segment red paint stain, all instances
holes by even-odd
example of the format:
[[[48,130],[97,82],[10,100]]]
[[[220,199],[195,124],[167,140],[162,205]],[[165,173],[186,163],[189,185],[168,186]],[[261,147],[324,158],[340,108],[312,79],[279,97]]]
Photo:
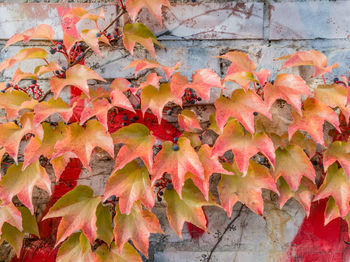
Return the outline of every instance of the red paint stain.
[[[285,258],[281,261],[300,262],[340,262],[347,261],[350,257],[349,249],[343,240],[348,241],[347,224],[340,218],[335,219],[325,226],[323,225],[324,221],[324,212],[328,199],[323,199],[312,204],[310,212],[310,216],[305,218],[287,253]]]

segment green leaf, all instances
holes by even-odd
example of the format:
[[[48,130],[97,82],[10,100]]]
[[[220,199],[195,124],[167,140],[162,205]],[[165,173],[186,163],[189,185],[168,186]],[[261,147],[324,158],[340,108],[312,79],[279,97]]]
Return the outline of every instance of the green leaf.
[[[98,262],[142,262],[142,260],[140,256],[136,250],[128,243],[125,243],[125,244],[121,253],[119,251],[115,244],[115,242],[113,242],[110,249],[108,249],[108,246],[104,244],[98,247],[96,251],[97,259]]]
[[[22,224],[24,232],[26,232],[38,236],[36,237],[40,237],[36,216],[31,214],[29,209],[23,206],[19,207],[18,208],[21,213],[22,217]]]
[[[1,242],[5,240],[6,241],[13,247],[16,253],[17,257],[19,257],[21,252],[24,236],[24,234],[15,227],[7,223],[4,223],[2,227],[2,229]]]
[[[154,44],[156,44],[161,47],[163,47],[158,41],[154,34],[152,32],[148,27],[141,23],[134,23],[132,24],[126,24],[124,27],[123,33],[124,37],[123,40],[125,48],[133,55],[133,50],[136,42],[140,44],[146,48],[150,53],[153,57],[155,57],[155,53]]]
[[[100,203],[97,208],[96,213],[97,220],[96,223],[97,227],[96,238],[100,239],[109,244],[112,242],[113,238],[112,215],[111,217],[110,209],[108,206],[104,206]]]
[[[83,233],[78,232],[73,234],[62,244],[62,245],[59,249],[57,255],[57,262],[95,262],[95,254],[92,252],[90,244],[87,238],[86,237]]]

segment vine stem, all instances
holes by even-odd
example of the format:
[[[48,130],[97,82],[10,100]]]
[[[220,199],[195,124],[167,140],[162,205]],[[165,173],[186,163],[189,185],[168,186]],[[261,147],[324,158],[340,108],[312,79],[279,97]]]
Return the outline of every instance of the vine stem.
[[[113,24],[117,22],[120,17],[126,13],[126,9],[124,8],[123,8],[114,20],[110,22],[110,23],[103,31],[103,32],[109,29]],[[77,60],[68,66],[68,68],[73,66],[80,62],[86,55],[86,54],[93,49],[89,48],[91,47],[87,48],[83,54],[82,58],[79,61]],[[44,101],[48,95],[52,93],[51,89],[50,91],[49,89],[43,96],[40,100],[37,101],[41,102]]]
[[[243,204],[242,204],[237,214],[231,221],[227,226],[224,231],[222,235],[218,238],[218,240],[211,250],[207,260],[207,262],[209,262],[212,256],[218,245],[219,245],[227,231],[228,231],[234,222],[240,217],[242,210],[244,206]]]

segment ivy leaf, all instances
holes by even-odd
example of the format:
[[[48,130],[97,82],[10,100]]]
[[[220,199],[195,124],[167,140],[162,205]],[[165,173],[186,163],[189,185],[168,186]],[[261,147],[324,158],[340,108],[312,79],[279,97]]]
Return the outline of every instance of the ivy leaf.
[[[214,132],[219,135],[220,134],[222,133],[220,129],[217,124],[216,119],[216,113],[214,113],[216,112],[212,113],[209,117],[210,126],[207,128],[213,131]]]
[[[123,42],[126,49],[133,55],[133,50],[136,42],[140,44],[145,47],[152,56],[155,57],[155,53],[154,44],[156,44],[161,47],[163,48],[163,46],[159,43],[157,39],[149,28],[143,24],[139,23],[134,23],[132,24],[127,24],[124,26],[123,35],[124,35]]]
[[[38,75],[40,76],[47,73],[51,72],[54,73],[56,71],[62,71],[62,67],[55,63],[55,62],[51,62],[47,65],[41,65],[35,68],[34,72]]]
[[[96,116],[96,117],[100,123],[104,126],[105,130],[108,130],[108,111],[113,107],[109,102],[108,100],[103,98],[98,100],[93,101],[85,107],[81,114],[80,121],[80,125],[81,125],[94,116]]]
[[[204,170],[204,179],[201,179],[196,176],[194,176],[190,173],[187,173],[187,176],[192,179],[194,183],[203,194],[205,196],[206,200],[208,200],[209,192],[209,184],[210,178],[213,173],[218,173],[230,175],[231,173],[225,170],[222,166],[217,157],[213,157],[211,156],[212,150],[207,144],[203,144],[199,150],[198,153],[199,158],[201,163],[202,163]]]
[[[233,117],[237,119],[245,128],[249,133],[254,133],[254,112],[257,112],[271,119],[271,115],[269,111],[268,107],[264,101],[252,91],[250,89],[246,92],[242,89],[237,89],[231,94],[231,99],[225,98],[222,96],[216,100],[214,104],[216,109],[216,121],[221,131],[229,118],[229,117]]]
[[[113,106],[119,107],[128,110],[132,112],[135,112],[133,107],[129,100],[124,94],[125,91],[130,90],[130,86],[131,84],[128,80],[121,78],[117,78],[111,83],[110,87],[111,93],[110,91],[110,96],[112,103]],[[131,90],[132,93],[134,93],[134,90]]]
[[[214,87],[222,89],[222,86],[221,79],[215,72],[210,69],[198,69],[192,77],[192,82],[190,86],[191,88],[195,90],[198,95],[205,100],[210,100],[210,91],[211,87]]]
[[[55,33],[51,26],[50,26],[46,24],[41,24],[34,28],[31,28],[20,34],[14,34],[7,42],[2,51],[11,45],[20,41],[24,41],[22,42],[25,43],[32,39],[37,38],[49,40],[53,39]]]
[[[283,64],[282,69],[289,67],[300,66],[305,65],[309,65],[314,67],[314,73],[312,77],[316,77],[316,76],[331,72],[333,68],[337,68],[339,64],[335,63],[332,65],[327,67],[327,59],[325,55],[318,51],[314,50],[311,50],[307,51],[299,51],[293,54],[285,56],[275,59],[276,60],[288,60]]]
[[[47,174],[45,169],[41,166],[39,160],[25,168],[22,172],[22,167],[23,163],[19,163],[18,165],[11,165],[8,169],[5,175],[0,182],[0,199],[6,204],[10,203],[13,197],[17,195],[18,199],[30,210],[33,215],[34,209],[32,201],[32,194],[34,186],[36,186],[46,191],[51,195],[51,182]]]
[[[291,74],[279,74],[274,81],[273,85],[269,83],[264,87],[264,97],[269,109],[277,99],[281,99],[285,100],[288,104],[292,105],[295,110],[301,115],[301,95],[311,95],[310,88],[303,79],[299,76]]]
[[[185,178],[186,173],[189,172],[200,179],[204,180],[204,169],[199,159],[198,155],[191,145],[190,140],[184,137],[180,137],[177,144],[179,148],[176,152],[173,147],[173,143],[169,141],[164,142],[161,150],[155,157],[152,173],[152,183],[161,178],[165,172],[170,173],[174,187],[174,188],[181,198],[181,191],[184,184]]]
[[[3,61],[0,65],[0,72],[7,68],[7,69],[11,67],[15,64],[22,61],[30,59],[45,59],[48,53],[43,49],[41,48],[25,48],[23,49],[22,49],[15,55],[10,58]]]
[[[100,51],[99,46],[99,41],[103,42],[109,45],[110,44],[108,38],[104,35],[99,36],[101,37],[97,37],[97,34],[100,33],[100,30],[96,29],[85,29],[81,31],[81,37],[86,44],[97,54],[102,58],[103,57]]]
[[[273,167],[275,164],[275,151],[273,143],[269,137],[264,133],[258,133],[253,136],[249,133],[244,134],[244,131],[241,125],[235,120],[231,118],[228,122],[224,128],[223,133],[219,136],[214,145],[212,152],[212,156],[219,156],[224,154],[227,150],[232,150],[238,168],[244,175],[248,172],[249,159],[253,156],[259,152],[263,153],[267,158]]]
[[[2,227],[1,242],[1,244],[4,240],[8,242],[14,249],[18,258],[20,257],[22,247],[24,236],[24,234],[15,227],[7,223],[4,223]]]
[[[180,238],[182,238],[182,229],[185,222],[189,222],[202,229],[207,231],[207,220],[203,210],[203,206],[218,206],[213,196],[210,195],[210,200],[208,201],[206,200],[200,190],[193,184],[192,180],[186,180],[185,184],[182,190],[182,198],[177,194],[175,190],[171,189],[172,190],[166,189],[164,194],[164,198],[167,203],[167,214],[170,225]]]
[[[133,21],[137,20],[136,19],[137,14],[138,14],[142,7],[146,7],[155,18],[162,24],[162,19],[161,15],[162,11],[161,9],[163,5],[168,7],[169,8],[171,7],[169,1],[167,0],[127,0],[126,3],[126,9]]]
[[[60,98],[59,97],[56,101],[53,97],[46,102],[45,101],[41,102],[34,106],[34,124],[36,125],[40,123],[46,119],[53,114],[58,113],[59,113],[63,120],[67,123],[72,116],[73,114],[73,110],[76,104],[76,103],[71,107]]]
[[[167,81],[176,69],[177,70],[182,64],[183,63],[179,62],[175,65],[173,67],[169,66],[165,66],[158,63],[159,62],[148,60],[149,59],[140,60],[142,59],[139,59],[132,61],[130,64],[123,69],[124,70],[128,68],[131,68],[135,67],[135,78],[137,78],[137,76],[138,72],[146,69],[155,68],[159,68],[163,70],[165,74]]]
[[[323,159],[323,163],[325,172],[327,171],[328,167],[329,167],[336,161],[338,161],[344,170],[348,178],[349,176],[350,178],[350,154],[347,149],[347,143],[342,141],[336,141],[329,145],[329,146],[324,154]]]
[[[36,80],[37,79],[37,75],[32,73],[26,73],[22,72],[20,68],[17,68],[17,69],[12,78],[13,85],[14,84],[18,84],[21,80],[26,79],[32,79]]]
[[[43,220],[56,217],[62,217],[62,218],[58,227],[56,246],[77,230],[81,230],[86,236],[92,245],[95,239],[97,227],[96,226],[96,209],[100,202],[102,197],[97,196],[93,197],[94,191],[88,186],[79,185],[61,197],[50,209],[43,219]]]
[[[113,140],[115,144],[122,143],[125,145],[120,149],[116,158],[115,164],[114,171],[124,167],[128,163],[137,158],[140,157],[146,166],[148,170],[152,170],[153,162],[153,145],[155,142],[155,138],[146,126],[138,123],[135,123],[128,126],[122,128],[112,134]]]
[[[148,109],[149,109],[156,115],[158,120],[158,124],[162,123],[161,122],[163,109],[166,104],[174,100],[174,97],[172,96],[169,83],[162,83],[158,89],[155,87],[151,85],[147,86],[142,89],[141,98],[141,110],[143,114],[144,115],[147,110]]]
[[[148,258],[148,254],[149,240],[150,233],[163,233],[157,218],[151,211],[143,209],[140,203],[135,203],[133,206],[129,215],[122,214],[117,205],[116,210],[116,214],[114,218],[114,225],[115,223],[114,233],[116,245],[118,247],[119,253],[122,253],[124,245],[130,239],[131,239],[135,247],[139,250]]]
[[[260,71],[254,72],[254,74],[256,77],[260,86],[263,87],[264,87],[265,83],[269,80],[268,79],[271,75],[271,74],[270,70],[262,68],[262,69],[258,70]]]
[[[69,262],[73,261],[80,262],[95,262],[96,260],[95,254],[92,252],[91,247],[89,241],[83,233],[77,232],[73,234],[61,245],[61,246],[58,251],[57,256],[57,262]]]
[[[175,99],[176,103],[182,106],[182,97],[184,96],[185,90],[186,88],[190,88],[191,86],[192,85],[188,83],[188,79],[187,77],[182,75],[178,72],[176,72],[171,78],[170,83],[170,87],[172,95],[176,98]]]
[[[350,209],[349,203],[350,199],[350,187],[349,180],[346,175],[342,168],[338,168],[336,162],[328,168],[327,174],[323,183],[319,189],[317,194],[314,199],[315,201],[332,196],[334,199],[336,204],[339,209],[340,215],[343,217],[347,215]]]
[[[327,203],[324,214],[324,225],[326,225],[333,220],[339,217],[340,217],[339,209],[337,206],[335,201],[333,197],[330,196],[327,202]]]
[[[103,244],[97,248],[96,253],[98,262],[142,262],[142,260],[138,253],[129,243],[125,243],[121,253],[119,251],[114,242],[113,242],[110,248],[107,245]]]
[[[159,81],[163,78],[162,77],[157,75],[157,73],[151,73],[147,75],[146,80],[146,81],[141,83],[139,87],[139,89],[143,89],[145,87],[149,85],[151,85],[157,88],[158,90],[160,85]]]
[[[74,86],[78,88],[83,92],[84,92],[87,97],[89,97],[89,87],[87,81],[91,79],[99,80],[105,82],[107,81],[105,80],[94,71],[84,65],[76,64],[65,71],[66,77],[64,78],[60,78],[55,76],[50,79],[51,90],[54,94],[54,98],[57,99],[60,93],[64,87],[69,86]]]
[[[110,211],[110,207],[108,206],[104,206],[100,203],[97,208],[96,211],[96,216],[97,218],[96,223],[97,229],[96,234],[96,238],[102,240],[106,243],[110,244],[112,242],[113,238],[113,237],[112,216]]]
[[[81,7],[74,7],[68,11],[63,18],[63,19],[68,18],[73,18],[79,19],[74,21],[75,23],[81,20],[86,19],[93,20],[91,21],[97,22],[99,18],[103,19],[105,18],[104,14],[104,10],[103,7],[101,8],[100,13],[98,15],[90,13],[85,9]]]
[[[279,148],[276,151],[276,159],[275,170],[273,174],[276,181],[281,176],[285,179],[289,186],[292,191],[297,191],[299,187],[302,177],[305,177],[309,179],[314,182],[316,177],[315,170],[312,164],[303,149],[296,145],[291,144],[284,148],[285,149]]]
[[[2,229],[4,224],[7,223],[15,227],[21,231],[23,230],[22,221],[22,216],[20,212],[14,205],[11,200],[8,204],[1,203],[0,210],[0,233],[2,233],[1,230]]]
[[[50,159],[52,156],[56,142],[62,139],[66,136],[68,131],[68,127],[62,122],[58,122],[57,126],[53,128],[49,123],[42,123],[42,127],[44,131],[44,135],[42,140],[37,137],[32,137],[28,143],[25,149],[24,154],[24,160],[23,164],[22,169],[24,169],[29,165],[39,160],[40,156],[42,155],[47,158]],[[55,171],[56,181],[58,181],[62,172],[56,172],[57,170],[55,161],[51,161],[51,165],[52,164]]]
[[[20,120],[22,127],[19,126],[13,122],[4,123],[0,125],[0,145],[4,147],[9,155],[13,158],[16,163],[19,163],[17,158],[20,144],[22,139],[26,134],[30,133],[36,135],[41,140],[43,136],[43,130],[41,126],[35,127],[33,123],[33,113],[27,113],[22,116]]]
[[[29,95],[24,92],[15,90],[14,90],[3,93],[0,93],[0,107],[5,109],[7,116],[8,120],[10,120],[14,119],[18,116],[18,112],[24,108],[25,102],[28,102],[32,99]]]
[[[95,119],[88,121],[85,128],[81,126],[76,123],[70,124],[67,136],[62,140],[58,141],[55,146],[55,153],[51,156],[54,158],[61,156],[68,152],[73,153],[76,157],[80,159],[82,163],[85,168],[92,172],[89,164],[92,152],[95,147],[99,147],[106,151],[113,159],[114,155],[114,149],[113,140],[110,135],[106,131],[102,124]]]
[[[330,108],[314,98],[308,98],[304,103],[301,117],[297,112],[293,111],[292,114],[293,118],[293,122],[289,125],[288,129],[289,139],[292,137],[295,132],[299,129],[304,131],[311,135],[316,142],[324,146],[323,129],[323,125],[324,121],[327,121],[337,128],[339,131],[339,122],[338,115]]]
[[[18,207],[19,211],[21,212],[22,220],[23,231],[34,235],[40,238],[39,230],[35,214],[31,214],[30,210],[27,208],[23,206],[19,206],[21,207]]]
[[[343,85],[333,84],[331,85],[319,85],[315,91],[315,98],[317,99],[326,105],[330,107],[334,108],[338,107],[344,115],[347,123],[348,123],[350,115],[350,108],[347,104],[347,87],[346,89]]]
[[[310,209],[312,200],[312,196],[316,194],[317,190],[317,188],[315,184],[311,181],[305,177],[302,177],[299,188],[294,192],[290,189],[289,185],[283,177],[280,177],[279,180],[278,186],[278,190],[280,194],[279,199],[280,204],[280,208],[282,209],[286,202],[292,197],[300,203],[304,209],[307,216],[308,217],[310,213]]]
[[[195,113],[193,111],[186,109],[184,110],[182,110],[181,114],[178,115],[178,122],[181,129],[188,132],[194,132],[199,131],[202,129],[198,120]]]
[[[218,57],[224,59],[229,60],[232,62],[230,66],[227,71],[225,78],[225,81],[232,81],[236,83],[240,86],[246,91],[248,90],[251,82],[254,78],[253,73],[256,69],[256,64],[251,60],[250,59],[246,53],[238,51],[232,51]]]
[[[119,170],[115,173],[110,176],[107,182],[105,189],[104,198],[106,199],[113,195],[119,198],[119,208],[121,213],[129,215],[132,207],[135,202],[139,200],[147,209],[152,209],[154,205],[155,198],[148,171],[147,171],[146,167],[139,167],[139,165],[136,161],[132,161]]]
[[[239,171],[235,163],[232,165],[225,163],[223,165],[225,169],[235,174],[233,175],[221,175],[221,179],[218,185],[218,191],[221,204],[229,216],[231,216],[233,207],[238,200],[244,204],[254,212],[260,215],[263,215],[263,199],[261,195],[262,191],[262,187],[278,193],[275,183],[267,168],[251,160],[250,159],[247,175],[243,176]]]

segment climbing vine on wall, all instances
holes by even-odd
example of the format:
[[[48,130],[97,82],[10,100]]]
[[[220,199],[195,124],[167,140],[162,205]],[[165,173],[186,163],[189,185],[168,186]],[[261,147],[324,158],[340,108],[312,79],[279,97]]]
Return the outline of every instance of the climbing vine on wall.
[[[99,28],[97,21],[104,18],[103,10],[97,15],[78,7],[71,9],[65,16],[73,24],[87,19],[96,24],[96,28],[82,30],[78,37],[64,32],[62,41],[54,41],[55,32],[49,25],[41,25],[11,37],[4,48],[21,41],[25,43],[33,39],[43,39],[51,42],[50,56],[63,56],[66,60],[65,65],[50,61],[48,52],[42,48],[24,48],[0,64],[0,71],[7,70],[25,60],[35,59],[43,62],[32,72],[22,72],[18,67],[10,82],[0,83],[0,106],[5,112],[0,128],[0,153],[3,175],[0,181],[0,217],[1,239],[9,242],[20,256],[25,232],[39,239],[43,236],[36,223],[60,218],[53,245],[58,248],[56,261],[141,261],[140,253],[147,257],[150,233],[163,233],[157,217],[151,212],[157,200],[167,203],[167,216],[171,227],[180,237],[185,222],[207,231],[208,222],[203,207],[212,206],[224,209],[230,217],[234,206],[239,201],[258,215],[263,215],[262,188],[278,194],[281,209],[290,198],[297,200],[309,215],[312,201],[328,198],[328,203],[325,212],[325,224],[340,216],[350,223],[350,145],[349,141],[350,93],[345,76],[328,85],[323,76],[338,65],[328,65],[325,55],[315,50],[301,51],[275,59],[284,61],[281,69],[300,66],[314,67],[313,77],[322,77],[325,84],[312,88],[298,75],[281,72],[272,81],[270,71],[262,68],[258,70],[254,61],[245,53],[233,50],[217,58],[229,61],[230,65],[223,79],[209,68],[199,69],[189,79],[180,73],[181,63],[174,65],[162,65],[157,62],[155,48],[164,48],[154,35],[144,24],[135,21],[140,10],[145,7],[162,24],[161,8],[172,8],[167,0],[118,0],[120,14],[105,28]],[[91,187],[79,185],[66,190],[64,195],[58,197],[43,216],[36,218],[32,197],[33,187],[38,187],[51,194],[53,184],[58,183],[68,176],[64,171],[73,159],[79,159],[83,167],[92,173],[90,162],[93,151],[104,151],[115,160],[115,166],[107,181],[103,195],[95,195]],[[150,59],[134,59],[127,68],[135,68],[135,79],[140,71],[148,72],[145,78],[134,85],[126,78],[118,78],[109,83],[85,64],[86,57],[92,54],[102,56],[100,46],[107,45],[121,48],[121,43],[132,56],[136,44],[143,47],[150,53]],[[210,124],[206,129],[189,106],[202,101],[211,101],[211,88],[219,89],[222,95],[214,102],[215,113],[210,116]],[[271,108],[282,99],[291,106],[291,120],[285,130],[271,130],[270,126],[277,126],[282,117]],[[215,199],[209,189],[212,174],[221,174],[217,189],[219,199]],[[166,123],[163,116],[176,116],[180,131]],[[205,144],[203,137],[207,132],[216,133],[217,140],[212,144]],[[79,91],[68,102],[63,95],[69,86]],[[321,166],[323,171],[316,186],[315,166]],[[237,88],[228,95],[227,82],[234,82]],[[47,91],[37,81],[49,78]],[[54,171],[55,179],[50,179],[47,168]],[[325,121],[333,127],[324,132]],[[161,131],[165,124],[168,128],[166,134]],[[98,84],[88,85],[94,79]],[[113,27],[117,23],[122,27]]]

